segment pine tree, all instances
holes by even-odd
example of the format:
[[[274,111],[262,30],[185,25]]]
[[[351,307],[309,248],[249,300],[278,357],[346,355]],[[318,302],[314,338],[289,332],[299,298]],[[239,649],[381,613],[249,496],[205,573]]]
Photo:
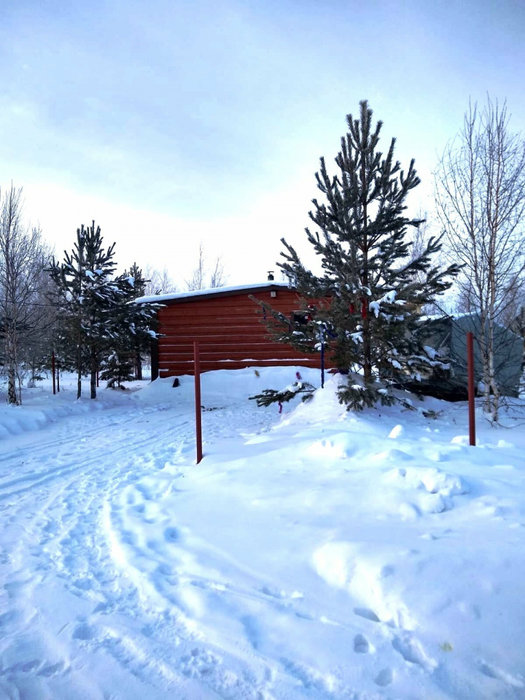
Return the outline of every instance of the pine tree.
[[[282,410],[282,404],[291,400],[300,394],[302,402],[307,402],[312,399],[316,388],[310,383],[302,379],[300,372],[296,371],[296,381],[281,390],[265,389],[259,394],[249,397],[250,400],[255,400],[258,406],[268,406],[277,402]]]
[[[394,138],[385,156],[378,148],[382,123],[372,124],[372,112],[363,100],[359,119],[347,116],[348,132],[341,140],[341,150],[335,159],[337,175],[329,175],[323,157],[315,180],[325,201],[313,200],[314,210],[308,214],[318,230],[306,229],[307,239],[321,260],[322,273],[316,274],[304,266],[294,248],[282,239],[285,249],[281,254],[286,262],[278,263],[291,283],[310,306],[305,311],[306,316],[291,324],[278,313],[271,312],[270,325],[280,329],[280,339],[304,350],[314,351],[318,348],[319,334],[323,332],[333,362],[343,371],[350,371],[348,383],[340,392],[340,400],[350,408],[360,408],[380,401],[387,405],[395,400],[393,388],[418,379],[438,362],[425,354],[420,337],[421,308],[450,286],[450,277],[458,273],[458,266],[452,265],[444,271],[432,266],[431,257],[440,250],[440,241],[431,237],[419,255],[411,257],[411,242],[406,238],[410,228],[417,228],[423,221],[405,216],[407,196],[419,183],[413,159],[405,172],[394,158]]]
[[[100,228],[93,221],[91,227],[77,229],[77,238],[71,253],[65,252],[64,260],[61,264],[54,260],[50,269],[51,277],[55,283],[54,300],[59,312],[60,325],[59,334],[65,356],[74,358],[74,363],[77,373],[77,398],[81,397],[81,376],[88,369],[90,374],[90,398],[96,398],[96,377],[104,353],[109,351],[112,339],[116,336],[114,316],[115,311],[124,294],[121,282],[115,279],[114,243],[105,250]]]

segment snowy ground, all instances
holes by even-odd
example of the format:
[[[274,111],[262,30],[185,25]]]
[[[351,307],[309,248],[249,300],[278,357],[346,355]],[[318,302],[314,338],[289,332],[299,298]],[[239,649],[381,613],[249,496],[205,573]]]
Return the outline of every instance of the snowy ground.
[[[98,401],[75,401],[72,388],[53,398],[47,387],[26,391],[23,408],[0,407],[0,697],[37,699],[248,698],[445,699],[525,698],[525,402],[515,400],[497,430],[480,420],[478,448],[467,446],[466,406],[429,400],[412,410],[393,408],[346,415],[333,396],[335,379],[308,404],[287,408],[281,417],[275,407],[260,409],[246,397],[267,387],[281,388],[295,379],[293,369],[209,373],[203,377],[204,461],[194,465],[192,380],[186,377],[175,390],[169,380],[159,380],[135,392],[101,391]],[[318,384],[317,373],[302,369],[304,378]]]

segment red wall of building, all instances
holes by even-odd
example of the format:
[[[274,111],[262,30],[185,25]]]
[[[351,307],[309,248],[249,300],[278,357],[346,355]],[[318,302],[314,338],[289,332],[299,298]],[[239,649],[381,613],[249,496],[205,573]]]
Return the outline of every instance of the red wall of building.
[[[269,303],[273,308],[289,316],[291,312],[301,310],[300,298],[293,290],[276,285],[275,288],[253,289],[231,292],[217,292],[207,295],[197,295],[165,301],[166,306],[158,310],[158,331],[161,335],[158,342],[158,368],[160,377],[175,376],[193,373],[193,341],[199,340],[201,371],[221,369],[237,369],[249,366],[266,366],[299,365],[320,367],[320,358],[318,354],[308,355],[282,343],[274,342],[262,320],[260,306],[250,296]]]

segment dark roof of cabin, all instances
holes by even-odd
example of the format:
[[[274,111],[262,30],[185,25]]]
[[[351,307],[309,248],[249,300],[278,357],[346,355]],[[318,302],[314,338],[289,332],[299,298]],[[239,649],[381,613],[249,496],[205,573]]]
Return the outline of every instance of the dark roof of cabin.
[[[281,289],[287,289],[294,290],[285,282],[280,282],[273,281],[255,284],[231,286],[197,290],[139,297],[135,300],[135,303],[153,303],[168,304],[191,301],[207,298],[255,293],[262,291],[277,291]]]

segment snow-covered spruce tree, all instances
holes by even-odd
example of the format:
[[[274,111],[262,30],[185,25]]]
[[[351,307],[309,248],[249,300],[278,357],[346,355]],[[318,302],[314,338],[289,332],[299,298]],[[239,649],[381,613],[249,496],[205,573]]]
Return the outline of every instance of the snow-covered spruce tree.
[[[134,300],[143,295],[148,281],[144,277],[140,268],[135,263],[115,281],[121,291],[120,301],[112,316],[114,331],[111,342],[111,352],[104,360],[102,367],[101,378],[108,381],[108,386],[121,386],[122,381],[128,381],[132,379],[142,379],[142,354],[148,352],[150,348],[152,337],[156,337],[156,333],[151,328],[154,316],[160,305],[152,303],[148,304],[134,304]]]
[[[114,318],[116,310],[124,295],[122,284],[115,278],[114,243],[105,250],[100,228],[93,222],[90,227],[77,229],[77,238],[71,253],[65,252],[62,264],[54,260],[49,271],[56,286],[52,296],[58,312],[59,322],[58,337],[62,347],[62,354],[67,358],[73,358],[77,374],[77,398],[81,397],[81,376],[88,370],[90,374],[90,398],[96,398],[96,376],[104,353],[109,352],[112,340],[116,335]]]
[[[130,381],[134,379],[133,364],[131,353],[124,351],[117,347],[107,356],[101,362],[100,379],[107,381],[108,388],[123,388],[122,383],[126,381]]]
[[[322,272],[318,275],[305,267],[294,248],[282,238],[284,262],[278,264],[309,306],[306,317],[290,324],[277,314],[270,314],[270,325],[281,326],[280,339],[304,350],[316,350],[321,327],[333,363],[341,370],[350,372],[347,385],[340,390],[340,400],[350,408],[357,409],[375,404],[379,399],[384,405],[395,402],[392,388],[413,382],[441,363],[425,352],[420,335],[421,308],[451,286],[450,278],[459,272],[455,264],[443,271],[432,265],[431,257],[440,250],[440,241],[431,237],[418,256],[411,258],[411,242],[406,238],[410,228],[419,226],[422,221],[405,217],[407,194],[420,183],[412,160],[406,172],[394,158],[394,138],[385,154],[378,150],[382,122],[372,125],[372,112],[363,100],[359,119],[347,116],[348,132],[341,140],[341,150],[335,159],[337,175],[329,175],[323,157],[315,180],[325,201],[313,200],[314,210],[308,214],[318,230],[306,229],[307,239],[321,260]]]
[[[124,272],[124,278],[129,282],[127,308],[127,323],[129,330],[128,336],[130,337],[133,356],[133,369],[135,379],[142,380],[142,356],[150,352],[152,337],[156,336],[151,327],[159,304],[134,304],[133,300],[145,295],[147,286],[150,280],[145,278],[142,269],[134,262],[128,271]]]

